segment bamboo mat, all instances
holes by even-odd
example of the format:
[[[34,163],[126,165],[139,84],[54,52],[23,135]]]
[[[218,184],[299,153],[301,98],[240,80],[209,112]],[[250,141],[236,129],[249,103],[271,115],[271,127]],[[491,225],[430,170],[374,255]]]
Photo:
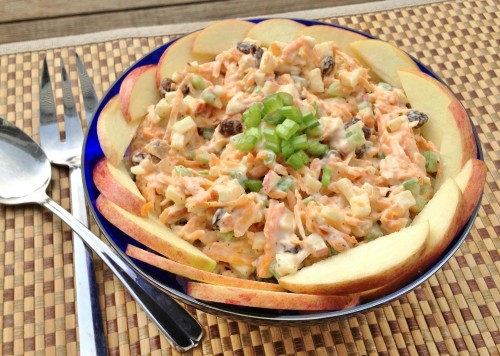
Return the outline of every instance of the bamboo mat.
[[[312,327],[279,327],[259,326],[221,319],[188,307],[205,329],[206,334],[200,346],[187,354],[196,355],[261,355],[408,354],[412,355],[461,354],[498,355],[500,342],[500,273],[500,220],[500,119],[499,19],[500,9],[496,0],[449,1],[361,14],[316,19],[348,26],[387,40],[412,54],[442,77],[466,107],[478,131],[488,169],[487,181],[479,215],[470,234],[462,246],[444,267],[420,287],[388,305],[345,320]],[[78,349],[72,257],[71,230],[47,211],[35,206],[0,207],[0,355],[37,354],[75,355]],[[38,140],[38,92],[41,61],[46,54],[52,69],[60,64],[56,58],[63,57],[68,66],[75,94],[78,85],[74,52],[82,55],[100,97],[123,70],[146,53],[167,41],[169,37],[156,34],[149,37],[123,38],[46,50],[36,50],[0,56],[0,114]],[[106,267],[96,260],[97,278],[110,355],[178,355]],[[53,177],[48,193],[69,210],[69,181],[66,169],[53,168]],[[61,88],[58,84],[55,95],[61,98]],[[58,111],[62,114],[62,102],[58,100]],[[93,222],[92,231],[100,232]]]

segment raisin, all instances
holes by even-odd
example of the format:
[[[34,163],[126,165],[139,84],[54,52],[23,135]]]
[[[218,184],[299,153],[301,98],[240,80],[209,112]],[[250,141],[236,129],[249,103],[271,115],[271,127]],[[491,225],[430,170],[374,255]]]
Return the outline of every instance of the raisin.
[[[182,94],[185,96],[188,94],[189,94],[190,90],[188,85],[184,85],[181,89]]]
[[[415,126],[418,128],[424,125],[429,119],[429,118],[425,113],[415,110],[410,110],[407,116],[410,123],[411,122],[418,121],[418,124]]]
[[[332,56],[328,56],[323,59],[321,64],[322,72],[323,76],[327,75],[333,70],[334,66],[334,60]]]
[[[226,119],[221,122],[221,123],[219,127],[219,130],[222,135],[226,137],[232,136],[241,133],[243,130],[242,124],[238,120],[232,119]]]
[[[167,77],[163,79],[160,85],[159,90],[160,95],[164,97],[165,93],[175,90],[175,84],[172,79],[171,79]]]
[[[263,54],[263,50],[259,47],[252,43],[244,42],[239,42],[237,45],[237,49],[241,52],[245,54],[250,54],[260,61],[261,58]]]
[[[369,127],[364,124],[363,123],[362,131],[363,129],[364,136],[367,141],[369,139],[371,135],[371,131]]]
[[[355,151],[355,155],[357,159],[359,159],[363,156],[367,149],[367,147],[364,143],[362,146],[358,147]]]
[[[351,126],[355,124],[360,121],[360,119],[356,117],[351,118],[349,121],[348,121],[344,123],[344,129],[346,129]]]

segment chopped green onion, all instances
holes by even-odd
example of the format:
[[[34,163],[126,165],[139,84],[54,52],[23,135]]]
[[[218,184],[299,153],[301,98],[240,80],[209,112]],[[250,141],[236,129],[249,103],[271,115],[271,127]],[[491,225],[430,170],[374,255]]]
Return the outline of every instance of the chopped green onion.
[[[283,140],[281,143],[281,154],[285,157],[283,158],[287,159],[295,152],[293,144],[291,140]]]
[[[311,113],[309,112],[305,114],[302,119],[306,130],[309,131],[321,125],[320,124],[319,120]]]
[[[253,149],[258,140],[256,136],[243,134],[244,135],[239,136],[235,142],[235,147],[239,150],[248,152],[249,151]]]
[[[262,134],[265,140],[269,142],[279,143],[280,142],[280,138],[278,137],[276,133],[275,128],[267,127],[263,127],[262,130]]]
[[[438,168],[438,156],[436,152],[432,151],[424,151],[423,154],[424,157],[426,162],[425,165],[427,173],[436,173]]]
[[[321,182],[323,187],[326,188],[329,186],[331,178],[332,173],[332,169],[328,166],[324,166],[323,169],[322,177]]]
[[[305,134],[302,135],[293,137],[292,138],[291,140],[294,151],[306,149],[308,146],[307,135]]]
[[[270,124],[276,125],[282,123],[285,118],[282,113],[281,110],[278,109],[267,113],[263,118],[263,120]]]
[[[287,164],[293,168],[297,170],[299,169],[309,162],[309,157],[304,151],[300,150],[292,154],[286,161]]]
[[[217,96],[211,91],[206,91],[202,93],[201,97],[204,102],[209,104],[212,105],[216,102],[217,98]]]
[[[278,143],[269,141],[264,141],[264,147],[269,150],[270,150],[275,153],[279,153],[280,151],[280,145],[278,141]]]
[[[276,132],[279,137],[286,140],[290,139],[293,135],[299,131],[300,127],[295,121],[289,119],[285,119],[285,121],[277,126],[276,128]]]
[[[300,124],[302,123],[302,114],[299,108],[295,106],[284,106],[281,108],[281,112],[285,118],[290,119]]]
[[[293,182],[291,177],[287,176],[283,177],[282,177],[276,186],[277,189],[283,191],[288,191],[292,185]]]
[[[328,150],[329,146],[325,144],[323,144],[316,140],[310,142],[308,147],[307,148],[307,152],[313,156],[320,157],[324,155]]]
[[[306,131],[309,136],[314,137],[318,137],[322,135],[323,131],[321,126],[317,126],[315,127]]]
[[[261,138],[261,133],[259,128],[255,127],[251,127],[245,131],[245,135],[248,135],[255,136],[257,139],[258,142]]]
[[[192,79],[192,84],[194,88],[198,90],[202,90],[206,88],[206,84],[204,78],[198,75],[194,75]]]
[[[277,94],[273,94],[263,99],[262,104],[263,102],[263,112],[266,114],[278,110],[283,106],[283,102],[281,98]]]
[[[292,95],[288,93],[284,92],[280,92],[277,94],[284,106],[290,106],[294,104]]]
[[[262,117],[261,108],[262,110],[262,104],[260,103],[253,103],[243,114],[242,118],[245,123],[247,127],[257,127],[260,125]]]
[[[262,189],[263,185],[262,181],[255,179],[249,179],[243,182],[243,184],[244,188],[249,190],[252,192],[258,192]]]
[[[314,197],[310,196],[306,198],[302,201],[304,205],[306,205],[310,202],[315,200]]]
[[[190,172],[185,166],[181,165],[176,165],[174,168],[175,172],[180,176],[186,177],[188,176],[192,176],[191,170]]]
[[[420,192],[420,187],[419,182],[417,178],[410,178],[402,183],[404,189],[409,191],[411,192],[413,196],[417,196]]]

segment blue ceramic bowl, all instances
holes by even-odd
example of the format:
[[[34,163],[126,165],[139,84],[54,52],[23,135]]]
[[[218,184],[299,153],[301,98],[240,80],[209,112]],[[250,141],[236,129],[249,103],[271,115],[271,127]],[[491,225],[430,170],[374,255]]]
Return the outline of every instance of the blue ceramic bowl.
[[[466,224],[439,259],[418,278],[397,291],[381,298],[346,310],[334,311],[323,311],[303,313],[296,311],[285,311],[233,306],[226,304],[205,302],[192,298],[184,292],[185,279],[145,263],[131,259],[124,252],[129,243],[143,248],[147,248],[122,232],[104,218],[96,208],[95,202],[99,192],[93,182],[92,175],[94,166],[104,155],[98,140],[96,127],[102,110],[111,98],[118,94],[123,79],[133,70],[138,67],[150,64],[157,64],[162,54],[175,40],[167,43],[149,53],[125,71],[122,75],[110,88],[100,102],[91,124],[87,132],[82,154],[83,176],[87,200],[91,210],[100,228],[110,243],[129,265],[149,281],[177,300],[192,306],[205,312],[230,319],[260,324],[275,325],[279,324],[290,325],[309,325],[329,322],[336,319],[348,317],[360,312],[364,312],[392,301],[411,291],[425,281],[446,263],[461,245],[469,233],[479,209],[479,204]],[[351,29],[340,26],[313,21],[293,19],[307,26],[322,24],[337,27],[360,34],[368,38],[373,38],[373,36]],[[440,78],[416,59],[412,58],[421,70],[442,82]],[[478,158],[482,160],[482,152],[476,130],[472,124],[478,150]],[[256,23],[266,19],[254,19]]]

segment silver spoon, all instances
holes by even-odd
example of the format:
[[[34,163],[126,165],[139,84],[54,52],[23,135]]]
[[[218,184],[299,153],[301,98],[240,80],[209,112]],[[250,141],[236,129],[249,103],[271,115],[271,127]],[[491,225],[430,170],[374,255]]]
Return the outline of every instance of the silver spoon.
[[[0,166],[0,204],[11,205],[37,203],[47,208],[69,225],[84,241],[89,248],[95,252],[120,280],[135,299],[146,312],[176,349],[186,351],[196,346],[203,336],[203,329],[189,313],[167,295],[149,283],[128,266],[125,261],[68,212],[46,195],[46,189],[51,179],[51,165],[45,154],[38,144],[29,136],[21,130],[4,119],[0,117],[0,152],[2,156],[2,162]]]

